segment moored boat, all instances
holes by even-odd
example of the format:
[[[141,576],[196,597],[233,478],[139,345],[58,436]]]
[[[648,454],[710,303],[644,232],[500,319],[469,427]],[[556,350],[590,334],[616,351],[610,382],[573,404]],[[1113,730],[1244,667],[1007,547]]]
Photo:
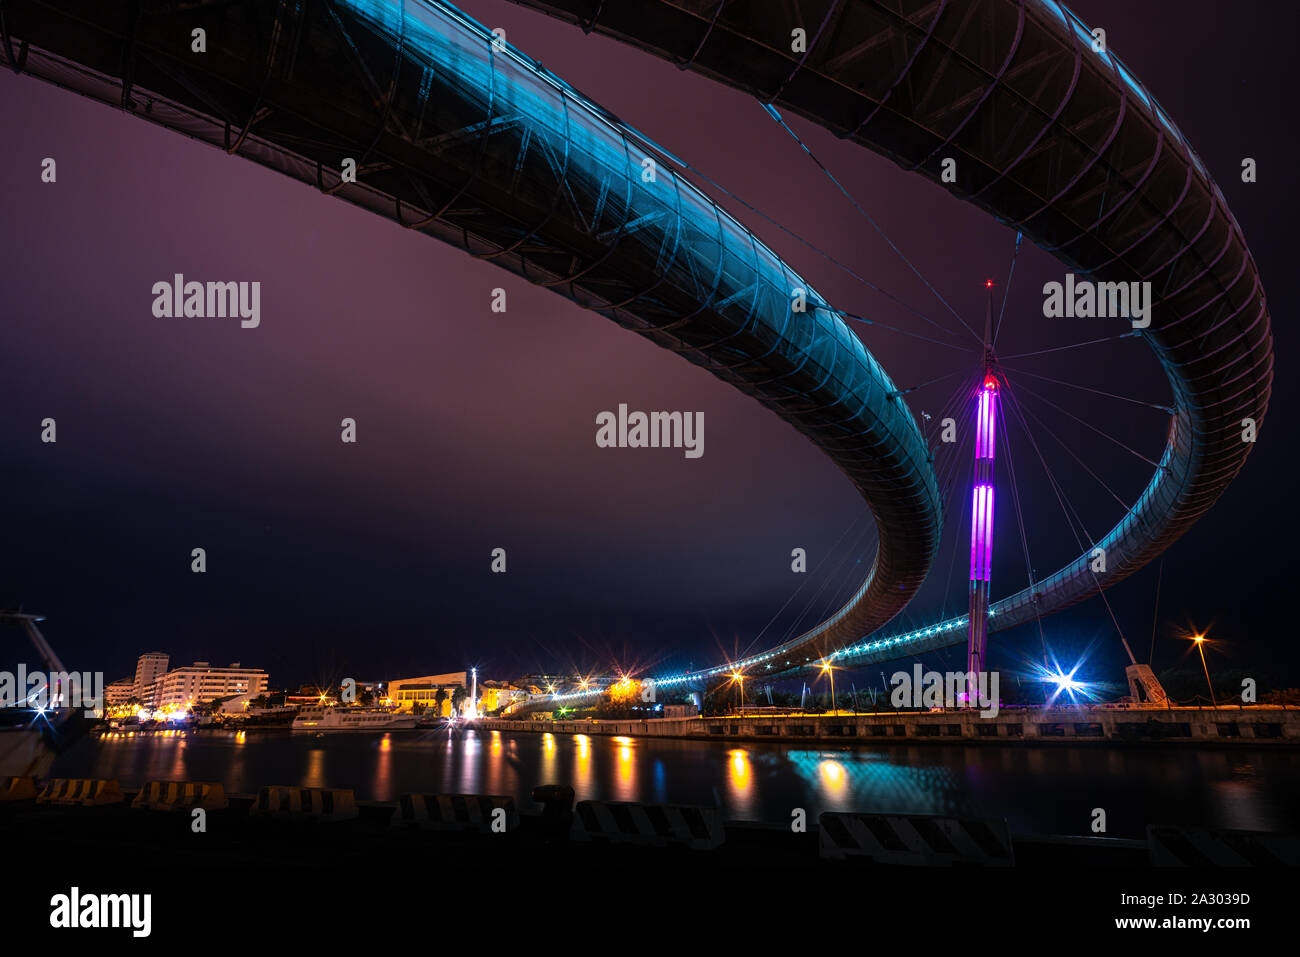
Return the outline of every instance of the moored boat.
[[[294,719],[291,728],[296,731],[368,731],[414,729],[417,725],[417,717],[383,710],[367,710],[332,707],[310,707],[302,709]]]

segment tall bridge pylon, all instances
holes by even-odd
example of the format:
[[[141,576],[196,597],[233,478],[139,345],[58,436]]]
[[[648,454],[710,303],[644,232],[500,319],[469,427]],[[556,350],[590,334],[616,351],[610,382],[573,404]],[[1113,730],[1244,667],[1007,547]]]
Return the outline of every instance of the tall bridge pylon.
[[[999,391],[999,381],[994,371],[993,330],[991,308],[993,282],[989,280],[985,282],[987,292],[983,345],[983,375],[976,399],[975,452],[972,509],[968,649],[968,672],[971,696],[977,692],[979,674],[985,670],[994,514],[994,463]]]

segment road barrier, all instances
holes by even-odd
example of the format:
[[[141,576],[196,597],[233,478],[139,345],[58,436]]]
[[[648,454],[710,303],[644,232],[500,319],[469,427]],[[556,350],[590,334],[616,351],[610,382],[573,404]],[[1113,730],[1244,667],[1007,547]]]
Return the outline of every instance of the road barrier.
[[[823,812],[820,816],[819,854],[826,859],[866,858],[876,863],[909,866],[950,866],[955,865],[1014,866],[1014,853],[1006,821],[998,819],[972,819],[922,815],[899,815]]]
[[[353,789],[303,788],[280,786],[269,786],[261,789],[249,812],[250,816],[297,822],[333,823],[357,818],[359,814]]]
[[[1151,865],[1159,867],[1197,866],[1206,867],[1296,866],[1300,863],[1300,838],[1286,834],[1164,825],[1152,825],[1147,828],[1148,851]]]
[[[200,808],[207,810],[220,810],[229,807],[222,783],[212,782],[168,781],[150,781],[143,786],[132,803],[133,808],[167,811]]]
[[[37,794],[36,781],[34,777],[28,776],[10,776],[0,778],[0,802],[34,800]]]
[[[697,850],[711,850],[725,842],[725,834],[717,808],[685,805],[653,805],[625,802],[582,801],[577,804],[570,834],[572,840],[659,846],[674,844]]]
[[[125,798],[116,779],[51,779],[36,799],[38,804],[60,805],[97,806],[122,802]]]
[[[503,821],[506,833],[515,831],[519,824],[519,816],[512,796],[407,793],[402,795],[389,823],[394,827],[411,826],[436,830],[475,831],[492,834],[494,821]],[[498,810],[504,812],[504,816],[497,814]]]

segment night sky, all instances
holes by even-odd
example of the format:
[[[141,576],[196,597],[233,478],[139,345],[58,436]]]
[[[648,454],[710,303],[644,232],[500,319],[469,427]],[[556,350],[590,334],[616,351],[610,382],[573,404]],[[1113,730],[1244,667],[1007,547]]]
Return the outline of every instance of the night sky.
[[[875,540],[866,506],[829,460],[778,418],[698,368],[548,291],[261,167],[36,80],[0,74],[0,469],[5,497],[0,602],[47,614],[44,631],[69,666],[128,675],[139,652],[266,667],[275,685],[340,678],[383,679],[477,666],[489,677],[573,668],[699,666],[776,641],[837,607],[868,569]],[[1294,5],[1137,2],[1078,2],[1074,6],[1157,96],[1217,179],[1260,265],[1273,316],[1278,370],[1268,421],[1245,470],[1214,509],[1166,555],[1154,665],[1160,671],[1185,654],[1178,627],[1213,625],[1224,667],[1258,668],[1292,684],[1300,665],[1292,637],[1296,393],[1289,374],[1289,317],[1295,314],[1296,144],[1289,87],[1298,17]],[[792,140],[752,99],[652,57],[497,0],[460,6],[672,152],[936,321],[954,321]],[[790,124],[970,323],[981,324],[986,276],[1004,292],[1015,232],[883,159],[792,117]],[[1119,519],[1120,506],[1063,451],[1067,444],[1129,504],[1150,478],[1151,467],[1030,397],[1047,430],[1038,443],[1095,537]],[[1018,362],[1026,370],[1159,404],[1169,397],[1162,371],[1138,339]],[[999,352],[1024,352],[1105,335],[1087,320],[1044,320],[1041,287],[1066,271],[1048,255],[1026,245],[1011,286]],[[749,211],[723,202],[838,307],[929,336],[928,327]],[[151,286],[179,272],[192,279],[262,282],[261,327],[244,330],[235,321],[154,319]],[[643,410],[704,411],[705,454],[595,447],[595,415],[621,403]],[[1010,431],[1033,567],[1045,575],[1078,553],[1040,465]],[[1162,413],[1026,379],[1025,384],[1153,459],[1166,439]],[[1105,607],[1097,599],[1047,621],[1048,640],[1066,661],[1093,644],[1092,672],[1118,680],[1125,660]],[[884,330],[858,327],[866,343],[902,387],[971,366],[973,356]],[[964,521],[950,512],[944,552],[899,628],[965,610]],[[1156,564],[1107,594],[1139,659],[1151,648]],[[1027,574],[1009,494],[999,500],[993,598],[1023,588]],[[1033,627],[993,636],[993,665],[1014,663],[1040,646]],[[953,378],[910,394],[914,411],[936,415],[958,380]],[[0,635],[1,660],[31,660],[20,632]],[[808,549],[810,574],[791,574],[790,550]],[[508,574],[489,573],[489,552],[507,548]],[[358,444],[339,442],[342,417],[358,420]],[[1243,156],[1258,160],[1259,182],[1239,181]],[[207,549],[208,573],[190,573],[190,550]],[[40,183],[40,161],[57,159],[58,183]],[[40,421],[57,419],[58,444],[40,442]],[[507,289],[508,313],[490,311],[490,290]],[[933,662],[957,667],[962,649],[951,649]]]

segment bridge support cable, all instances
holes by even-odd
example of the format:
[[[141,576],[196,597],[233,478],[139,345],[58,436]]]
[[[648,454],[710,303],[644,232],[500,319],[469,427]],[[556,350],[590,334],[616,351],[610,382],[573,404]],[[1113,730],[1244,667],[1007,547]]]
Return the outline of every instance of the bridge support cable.
[[[963,430],[962,440],[955,446],[954,453],[949,459],[946,481],[943,487],[945,513],[950,514],[959,478],[967,473],[964,456],[968,445],[973,442],[973,430]],[[965,528],[970,504],[969,498],[963,494],[959,499],[960,508],[956,523],[951,526],[954,530],[950,559],[941,598],[940,618],[947,614],[947,603],[952,593],[952,582],[957,558],[962,552],[960,531]],[[974,382],[969,379],[963,381],[959,398],[950,411],[953,417],[960,413],[963,421],[970,421],[963,407],[969,404],[966,400],[974,389]]]
[[[948,326],[938,322],[908,303],[867,278],[844,262],[729,189],[679,157],[664,150],[656,144],[647,140],[649,147],[669,164],[689,173],[713,189],[726,196],[808,249],[833,266],[905,311],[949,335],[956,335],[955,331]],[[876,321],[840,312],[841,317],[874,324],[880,324]],[[887,327],[899,332],[904,331],[893,327]]]
[[[862,554],[861,544],[864,536],[871,530],[871,523],[867,522],[858,531],[849,547],[841,550],[840,546],[849,531],[857,527],[870,514],[869,510],[857,514],[852,523],[846,524],[835,544],[824,555],[819,565],[814,568],[814,573],[823,570],[827,573],[819,575],[820,585],[806,601],[801,611],[787,624],[781,637],[775,644],[784,644],[797,634],[802,622],[807,621],[809,613],[821,597],[830,583],[840,579],[846,562],[850,556]],[[752,639],[739,657],[741,661],[750,654],[762,635],[804,587],[810,576],[805,574],[800,585],[768,624]],[[837,553],[840,557],[833,571],[824,567]]]
[[[1138,337],[1140,333],[1136,331],[1131,331],[1125,333],[1066,345],[999,357],[1000,361],[1014,360],[1039,356],[1076,349],[1098,344],[1117,341],[1122,339]]]
[[[1033,436],[1024,417],[1025,409],[1012,390],[1008,388],[1008,397],[1016,409],[1025,432],[1041,463],[1072,530],[1071,514],[1082,535],[1076,534],[1077,544],[1087,555],[1088,543],[1096,541],[1089,533],[1082,518],[1069,502],[1063,486],[1052,471]],[[1090,563],[1086,566],[1094,584],[1096,595],[1101,598],[1114,625],[1116,632],[1127,651],[1128,647],[1123,630],[1105,593],[1105,588]]]
[[[969,353],[975,351],[970,348],[939,340],[910,331],[859,315],[838,311],[840,318],[904,335],[935,345],[950,349]]]
[[[1019,376],[1025,376],[1057,385],[1078,390],[1105,397],[1157,410],[1169,415],[1175,414],[1175,409],[1169,406],[1124,396],[1030,372],[1021,368],[1011,367],[1001,364],[1002,368],[1007,369]]]
[[[968,369],[964,368],[960,368],[913,385],[900,389],[893,395],[898,396],[903,396],[964,373],[968,373]]]
[[[1006,456],[1007,468],[1025,565],[1028,588],[1033,589],[1035,582],[1035,578],[1028,539],[1014,463],[1015,451],[1010,439],[1005,413],[999,421],[1003,437],[1003,446],[1007,451]],[[1048,656],[1044,628],[1041,614],[1036,614],[1035,619],[1042,649],[1044,669],[1048,667]],[[1010,387],[1008,382],[1008,392],[1010,396]]]
[[[1098,435],[1106,439],[1152,467],[1160,470],[1161,464],[1137,451],[1108,433],[1094,426],[1038,393],[1021,384],[1019,387],[1025,392],[1048,405],[1064,415]]]
[[[1022,414],[1034,420],[1089,476],[1093,478],[1102,489],[1123,508],[1127,511],[1131,506],[1117,493],[1079,456],[1077,452],[1026,405],[1022,402],[1019,408]]]
[[[790,127],[776,110],[768,104],[761,104],[766,112],[788,133],[807,155],[885,242],[900,259],[977,342],[981,342],[979,334],[963,319],[938,290],[922,273],[892,240],[879,225],[854,197]]]
[[[1004,293],[994,330],[992,344],[996,346],[1007,304],[1010,295],[1016,264],[1023,239],[1023,231],[1017,231],[1015,245],[1006,283],[1004,287]]]
[[[753,637],[741,657],[748,655],[767,631],[799,595],[812,577],[822,571],[832,555],[837,553],[849,531],[856,527],[865,515],[869,514],[869,510],[865,513],[859,512],[852,522],[843,525],[839,535],[829,550],[823,553],[811,573],[802,575],[799,583],[779,609]]]
[[[1164,557],[1160,559],[1158,570],[1157,585],[1153,607],[1153,617],[1151,645],[1147,661],[1149,667],[1154,660],[1154,647],[1158,629],[1159,613],[1159,604],[1163,574]]]

